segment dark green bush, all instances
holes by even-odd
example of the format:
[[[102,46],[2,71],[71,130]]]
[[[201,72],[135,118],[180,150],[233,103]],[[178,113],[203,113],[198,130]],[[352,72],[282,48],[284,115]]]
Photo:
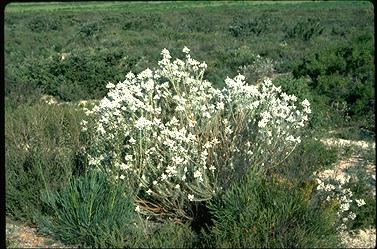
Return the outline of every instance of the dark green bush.
[[[246,37],[252,35],[260,36],[263,32],[267,32],[269,31],[269,27],[271,24],[271,19],[272,18],[267,15],[263,15],[261,16],[250,19],[246,19],[242,17],[234,17],[233,21],[229,27],[229,31],[232,36],[237,37]]]
[[[226,192],[222,197],[210,203],[209,208],[212,215],[214,224],[206,235],[206,240],[209,247],[224,248],[271,248],[276,247],[295,248],[300,247],[304,248],[325,247],[329,247],[337,245],[337,239],[336,232],[333,226],[336,216],[335,211],[329,210],[322,210],[313,202],[307,199],[303,193],[298,189],[285,184],[279,183],[273,180],[268,181],[251,172],[243,181],[237,184]]]
[[[44,15],[36,15],[27,25],[27,27],[30,28],[31,31],[35,32],[39,32],[56,31],[61,30],[61,24],[60,19]]]
[[[307,18],[306,20],[298,22],[298,23],[291,28],[287,28],[287,32],[286,33],[285,38],[288,39],[298,38],[303,40],[304,41],[308,41],[314,37],[317,36],[321,35],[324,29],[324,28],[321,24],[320,20],[317,18]]]
[[[298,78],[297,79],[292,76],[293,75],[289,73],[287,74],[280,75],[273,80],[274,85],[279,86],[283,89],[281,90],[287,93],[295,95],[298,99],[298,101],[303,101],[304,99],[308,99],[310,103],[311,102],[312,102],[313,97],[312,96],[311,89],[309,85],[310,84],[310,80],[304,77]]]
[[[49,58],[40,58],[36,59],[32,58],[21,63],[17,68],[10,66],[7,71],[12,77],[9,81],[9,90],[7,90],[6,95],[10,95],[13,89],[17,89],[21,87],[27,87],[33,89],[40,89],[44,93],[58,97],[62,100],[67,101],[96,98],[102,98],[107,92],[105,85],[110,81],[116,83],[124,78],[126,73],[134,68],[141,59],[139,56],[128,56],[125,50],[112,48],[110,49],[103,49],[96,51],[89,49],[78,49],[65,54],[66,58],[63,60],[61,55],[57,54]],[[17,97],[12,96],[14,102]],[[17,94],[24,94],[18,91]],[[29,97],[33,97],[30,93]],[[16,83],[10,84],[14,81]]]
[[[366,128],[370,130],[374,130],[374,84],[373,47],[373,39],[371,35],[360,35],[355,38],[353,43],[347,43],[325,46],[312,51],[310,54],[293,68],[293,76],[299,77],[308,75],[311,79],[310,86],[316,94],[325,97],[325,102],[329,107],[336,102],[341,103],[346,103],[346,111],[345,115],[358,122],[360,127]]]
[[[19,106],[11,111],[7,111],[5,115],[5,165],[6,187],[6,213],[18,219],[31,222],[35,222],[35,217],[43,208],[40,198],[40,191],[47,189],[57,189],[68,183],[70,178],[75,170],[75,164],[76,156],[80,146],[79,136],[80,132],[80,127],[79,123],[84,114],[80,111],[78,111],[69,106],[49,106],[45,104],[37,104],[32,106],[24,105]]]
[[[102,27],[100,23],[98,22],[88,22],[90,23],[85,23],[79,28],[78,35],[82,35],[84,37],[94,37],[94,36],[102,31]]]

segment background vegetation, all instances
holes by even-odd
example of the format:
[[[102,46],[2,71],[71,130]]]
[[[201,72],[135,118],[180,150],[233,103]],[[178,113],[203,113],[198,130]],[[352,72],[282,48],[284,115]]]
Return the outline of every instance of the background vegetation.
[[[256,54],[272,60],[275,73],[285,73],[292,72],[295,78],[308,77],[309,94],[319,99],[322,106],[318,111],[323,111],[322,120],[331,117],[343,124],[343,120],[337,120],[334,116],[350,117],[354,124],[370,130],[374,130],[374,36],[372,7],[369,2],[316,2],[294,3],[285,2],[272,4],[255,2],[186,2],[175,4],[167,2],[145,3],[123,3],[119,2],[103,3],[82,3],[74,5],[70,3],[38,4],[12,4],[7,6],[5,18],[5,50],[7,96],[17,86],[23,84],[59,98],[65,101],[103,97],[106,91],[105,86],[108,81],[117,82],[123,79],[126,72],[132,70],[138,72],[147,67],[153,67],[153,63],[158,60],[160,50],[165,47],[174,53],[186,44],[199,59],[206,60],[209,69],[205,77],[220,87],[225,76],[234,76],[241,66],[246,66],[245,73],[256,70],[252,66],[256,59]]]
[[[6,207],[7,215],[31,223],[37,223],[48,232],[59,231],[60,240],[89,246],[168,247],[201,246],[301,246],[308,247],[334,244],[337,240],[329,220],[334,210],[324,210],[309,198],[315,191],[310,177],[313,171],[331,167],[339,158],[339,151],[327,148],[314,138],[324,136],[323,131],[335,130],[338,137],[371,141],[375,139],[374,19],[372,3],[364,1],[313,2],[225,2],[129,2],[31,3],[11,3],[5,10],[5,89]],[[121,201],[119,189],[101,176],[89,176],[85,174],[85,162],[82,157],[82,149],[85,141],[80,134],[80,122],[84,114],[77,106],[78,101],[85,99],[98,99],[106,95],[106,83],[122,81],[129,71],[139,72],[148,67],[154,67],[160,58],[159,53],[164,47],[172,51],[172,56],[178,55],[183,46],[189,47],[195,58],[206,61],[208,68],[205,78],[222,88],[226,76],[233,77],[241,71],[255,84],[262,76],[271,76],[282,89],[312,103],[311,123],[301,145],[280,169],[270,173],[272,185],[251,175],[211,203],[201,203],[196,206],[197,216],[191,225],[174,223],[160,224],[138,220],[130,204],[133,197]],[[360,218],[352,225],[356,228],[368,227],[375,218],[375,200],[370,198]],[[45,94],[54,96],[63,105],[48,105],[39,99]],[[360,196],[365,192],[364,186],[358,183],[353,191]],[[129,213],[118,217],[111,217],[111,209]],[[236,211],[232,207],[240,200],[244,211]],[[137,224],[132,234],[125,222]],[[103,212],[91,213],[88,208],[95,206]],[[287,196],[285,190],[294,193],[294,200]],[[227,210],[218,208],[224,203],[229,203]],[[109,197],[118,200],[109,207]],[[114,195],[106,196],[103,189],[108,189]],[[88,233],[78,236],[80,229]],[[276,203],[269,203],[271,195]],[[236,229],[250,229],[244,233]],[[246,196],[254,196],[251,202]],[[93,182],[93,177],[101,179]],[[290,231],[283,230],[288,226]]]

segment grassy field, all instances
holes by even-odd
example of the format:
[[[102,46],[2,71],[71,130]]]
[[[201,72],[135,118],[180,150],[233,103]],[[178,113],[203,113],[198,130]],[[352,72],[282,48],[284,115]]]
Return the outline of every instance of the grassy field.
[[[355,220],[348,224],[350,230],[375,228],[375,196],[369,194],[373,181],[369,170],[375,155],[375,149],[356,150],[325,146],[320,140],[324,138],[362,140],[371,144],[375,139],[374,17],[372,4],[367,1],[233,1],[125,2],[92,2],[10,3],[5,10],[5,100],[6,194],[7,216],[38,226],[45,233],[52,233],[55,238],[64,242],[89,246],[132,247],[226,247],[233,244],[242,247],[296,246],[301,247],[335,246],[340,238],[334,226],[339,203],[325,204],[320,202],[312,172],[336,168],[339,162],[352,156],[361,158],[362,162],[347,172],[353,176],[349,187],[356,198],[365,199],[366,204]],[[106,96],[108,82],[116,83],[124,80],[129,70],[137,74],[147,68],[155,69],[163,48],[167,48],[173,57],[183,57],[182,49],[185,45],[190,49],[192,57],[205,62],[209,66],[203,76],[219,89],[225,87],[225,78],[245,74],[248,84],[257,85],[265,77],[269,77],[287,93],[296,95],[299,101],[309,100],[312,109],[309,124],[303,132],[301,142],[291,156],[268,176],[258,176],[251,172],[245,179],[235,182],[227,191],[210,202],[203,202],[190,206],[196,216],[192,223],[178,224],[168,221],[161,223],[140,218],[134,211],[132,195],[121,193],[128,187],[114,185],[101,175],[90,173],[85,152],[91,141],[81,130],[81,121],[84,117],[82,100],[98,100]],[[94,204],[99,212],[89,211]],[[136,224],[137,228],[131,229],[129,224]],[[253,196],[252,203],[247,196]]]
[[[171,11],[200,8],[211,8],[215,9],[220,8],[233,8],[237,9],[242,8],[304,8],[342,8],[346,7],[350,8],[371,7],[371,3],[367,1],[332,1],[320,2],[298,1],[193,1],[167,2],[163,1],[143,2],[119,2],[115,1],[107,2],[99,2],[101,1],[91,2],[86,2],[71,3],[63,2],[51,2],[47,4],[43,3],[12,3],[7,6],[6,11],[7,13],[28,11],[91,11],[95,10],[130,11]]]

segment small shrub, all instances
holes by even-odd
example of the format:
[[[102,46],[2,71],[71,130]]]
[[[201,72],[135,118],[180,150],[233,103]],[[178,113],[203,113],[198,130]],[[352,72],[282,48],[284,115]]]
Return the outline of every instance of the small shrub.
[[[6,210],[7,214],[18,219],[31,222],[35,222],[35,215],[39,214],[43,207],[40,198],[40,191],[48,189],[53,190],[61,187],[68,183],[71,176],[75,168],[76,152],[78,151],[81,144],[79,140],[80,128],[80,122],[83,113],[68,106],[51,106],[44,104],[36,104],[32,106],[22,105],[11,111],[6,112],[5,121],[5,143],[6,147],[5,154],[6,198]]]
[[[374,130],[374,88],[373,45],[371,36],[366,35],[360,40],[356,39],[353,43],[332,45],[327,46],[314,50],[300,62],[295,65],[293,69],[293,75],[297,78],[308,75],[311,79],[310,86],[315,94],[323,97],[324,103],[329,107],[336,105],[334,102],[339,103],[345,103],[345,111],[342,115],[350,118],[352,123],[371,131]],[[336,111],[332,107],[332,111],[337,115]],[[344,118],[338,122],[339,123],[344,122]]]
[[[85,23],[79,28],[78,35],[80,35],[87,38],[94,37],[94,36],[102,31],[102,27],[100,23],[98,22],[87,22],[89,23]]]
[[[316,190],[316,195],[323,202],[323,206],[327,205],[333,207],[337,212],[336,226],[338,231],[345,231],[350,228],[350,226],[361,222],[367,217],[375,216],[375,213],[368,213],[363,210],[366,203],[363,198],[357,199],[361,194],[354,195],[352,188],[355,188],[355,183],[351,175],[341,171],[340,169],[331,170],[330,168],[321,172],[315,172],[317,185]],[[362,219],[358,219],[359,210],[364,211]]]
[[[258,36],[265,32],[268,32],[270,24],[271,24],[271,18],[266,15],[261,16],[253,18],[248,20],[244,20],[243,18],[239,17],[234,18],[232,23],[229,27],[229,31],[232,36],[237,37],[245,37],[249,36],[254,35]]]
[[[308,41],[314,37],[322,34],[322,33],[324,29],[320,22],[321,21],[317,18],[309,18],[305,20],[300,22],[299,22],[291,28],[287,30],[287,32],[285,38],[287,39],[298,38],[303,40],[304,41]]]
[[[300,100],[309,99],[307,100],[312,101],[312,94],[310,86],[310,80],[304,77],[298,78],[294,78],[292,74],[289,73],[287,74],[280,75],[274,79],[273,83],[278,86],[281,86],[283,91],[287,92],[289,94],[293,94]]]
[[[336,232],[333,226],[335,219],[335,212],[330,209],[322,210],[314,203],[306,198],[300,190],[286,183],[278,182],[274,179],[268,180],[251,171],[242,182],[237,183],[223,195],[212,201],[208,204],[213,220],[214,224],[205,235],[206,246],[218,248],[273,248],[277,247],[282,248],[300,248],[329,247],[337,245],[337,239]]]
[[[350,182],[347,186],[352,194],[353,203],[351,205],[352,210],[356,215],[356,219],[349,219],[347,225],[350,230],[363,229],[368,228],[375,225],[376,217],[375,188],[376,181],[375,178],[375,172],[371,166],[375,164],[376,153],[374,148],[366,149],[362,149],[360,153],[360,151],[351,151],[354,149],[350,148],[345,150],[346,155],[355,154],[361,157],[362,160],[358,161],[355,165],[346,169],[344,174],[351,176]],[[359,207],[357,205],[355,202],[356,199],[360,200],[364,200],[365,204]]]
[[[93,98],[100,98],[104,96],[106,92],[106,84],[109,79],[116,81],[121,79],[123,71],[133,68],[137,62],[137,57],[127,56],[125,52],[118,49],[111,48],[109,49],[102,49],[98,51],[94,51],[90,49],[79,49],[71,51],[68,56],[64,60],[57,55],[45,60],[45,64],[43,65],[44,71],[39,73],[34,74],[30,77],[33,82],[37,81],[42,89],[50,95],[56,96],[65,101],[69,101]]]
[[[47,15],[36,15],[27,25],[27,27],[30,28],[31,31],[36,32],[43,32],[56,31],[61,30],[61,27],[62,25],[59,18],[53,17],[51,17]]]

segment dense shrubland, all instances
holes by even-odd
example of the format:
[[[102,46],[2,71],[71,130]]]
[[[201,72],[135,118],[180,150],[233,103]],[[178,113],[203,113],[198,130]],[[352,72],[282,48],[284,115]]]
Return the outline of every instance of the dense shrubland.
[[[166,46],[175,56],[179,47],[187,45],[197,53],[198,60],[205,60],[209,67],[205,77],[217,86],[223,86],[226,76],[234,77],[238,70],[253,80],[264,74],[293,72],[294,78],[309,77],[310,95],[317,95],[323,105],[320,111],[324,112],[330,108],[331,112],[321,117],[326,123],[343,124],[345,119],[353,125],[358,125],[370,130],[374,130],[374,77],[373,56],[374,52],[373,23],[373,16],[368,7],[352,8],[343,8],[334,18],[333,9],[325,7],[318,15],[305,8],[289,9],[274,7],[260,7],[254,10],[250,9],[232,9],[233,14],[229,15],[229,11],[220,8],[209,12],[197,9],[174,12],[114,12],[110,15],[100,12],[87,13],[57,12],[54,17],[41,11],[34,14],[23,13],[23,18],[18,18],[17,14],[10,13],[5,16],[6,27],[6,78],[8,84],[23,84],[40,89],[45,93],[56,96],[65,101],[78,100],[85,98],[99,98],[105,96],[107,81],[118,82],[124,78],[125,72],[132,71],[138,73],[151,66],[153,61],[157,61],[159,50]],[[261,73],[262,68],[255,68],[255,64],[265,69],[265,73]],[[343,120],[339,120],[339,112],[343,112]],[[262,56],[262,63],[257,55]]]
[[[164,11],[73,11],[5,13],[5,105],[6,213],[14,218],[36,224],[45,232],[68,244],[101,247],[331,247],[339,244],[339,230],[365,228],[375,225],[375,197],[366,194],[373,181],[368,173],[355,172],[356,178],[341,178],[331,171],[344,152],[325,146],[319,141],[324,130],[337,129],[337,137],[374,140],[374,57],[373,16],[369,6],[311,9],[303,7],[297,8],[260,7],[239,9],[219,7],[210,11],[199,9]],[[370,159],[375,151],[368,151]]]

